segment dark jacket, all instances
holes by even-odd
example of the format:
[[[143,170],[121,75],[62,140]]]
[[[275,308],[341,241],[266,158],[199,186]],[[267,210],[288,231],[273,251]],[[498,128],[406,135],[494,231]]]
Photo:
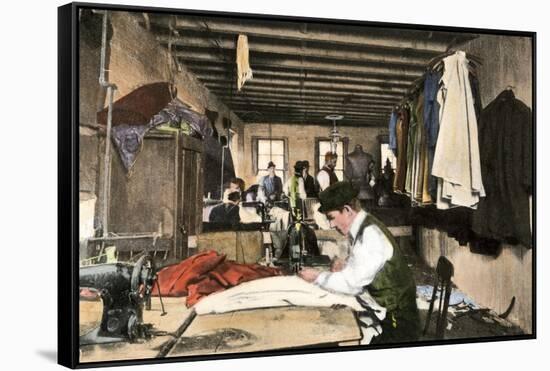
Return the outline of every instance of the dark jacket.
[[[515,97],[511,90],[505,90],[482,111],[478,129],[481,168],[483,183],[486,193],[486,197],[481,199],[477,209],[473,216],[473,230],[479,235],[496,239],[510,243],[520,243],[527,247],[532,247],[530,226],[529,197],[532,191],[533,176],[532,172],[533,126],[531,109]]]
[[[307,197],[317,197],[318,195],[319,189],[318,185],[315,180],[312,176],[308,174],[306,178],[304,180],[304,186],[306,193]]]
[[[209,218],[209,222],[212,223],[230,225],[234,225],[240,223],[239,206],[229,203],[224,203],[213,208],[210,213]]]

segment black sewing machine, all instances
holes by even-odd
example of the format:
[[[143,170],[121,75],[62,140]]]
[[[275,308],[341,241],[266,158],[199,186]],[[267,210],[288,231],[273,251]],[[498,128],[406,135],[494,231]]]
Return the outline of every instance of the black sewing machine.
[[[150,336],[151,325],[143,323],[143,312],[144,304],[150,300],[151,291],[156,279],[156,272],[152,258],[148,255],[144,255],[134,264],[122,262],[81,267],[79,274],[79,287],[84,288],[90,288],[98,291],[103,302],[103,312],[100,326],[91,332],[80,337],[80,345],[124,341],[134,341],[140,338],[145,338]]]

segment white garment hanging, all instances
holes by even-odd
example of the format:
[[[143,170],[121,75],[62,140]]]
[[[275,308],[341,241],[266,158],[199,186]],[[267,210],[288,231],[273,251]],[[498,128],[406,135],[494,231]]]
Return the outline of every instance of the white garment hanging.
[[[237,46],[236,58],[237,70],[237,87],[238,91],[240,91],[245,82],[253,77],[252,69],[250,68],[249,61],[249,50],[248,39],[246,35],[238,35]]]
[[[468,66],[469,62],[464,52],[459,51],[444,59],[444,73],[441,80],[442,86],[438,93],[437,98],[440,105],[440,127],[433,162],[432,175],[438,177],[437,208],[442,209],[447,209],[454,206],[464,206],[476,209],[480,197],[485,197],[481,174],[477,122],[469,78]]]

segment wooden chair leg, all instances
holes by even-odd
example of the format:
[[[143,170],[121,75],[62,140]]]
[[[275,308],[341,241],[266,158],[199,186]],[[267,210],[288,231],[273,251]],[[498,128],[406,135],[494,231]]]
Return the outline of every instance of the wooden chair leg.
[[[438,339],[443,339],[444,337],[444,329],[445,331],[447,321],[446,321],[451,292],[452,290],[450,281],[447,281],[444,288],[445,292],[444,302],[442,311],[440,313],[440,321],[438,322],[437,335]]]
[[[437,291],[439,285],[439,281],[437,277],[433,288],[432,298],[431,298],[429,307],[428,312],[425,323],[423,334],[425,336],[428,330],[430,323],[431,317],[433,310],[435,300]]]

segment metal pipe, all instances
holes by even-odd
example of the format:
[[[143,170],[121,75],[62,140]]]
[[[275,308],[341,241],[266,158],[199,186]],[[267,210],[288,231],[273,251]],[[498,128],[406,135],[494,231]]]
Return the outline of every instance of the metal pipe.
[[[88,238],[87,240],[91,242],[102,241],[108,241],[123,240],[142,239],[146,239],[151,238],[156,239],[160,237],[160,234],[156,233],[152,233],[154,234],[141,235],[119,236],[112,236],[96,237]]]
[[[104,162],[103,183],[102,198],[103,202],[102,223],[103,235],[105,238],[108,234],[108,217],[110,200],[109,202],[109,190],[111,171],[111,138],[112,118],[113,98],[114,92],[117,88],[116,85],[111,83],[105,79],[105,68],[107,36],[108,10],[103,13],[102,42],[100,60],[100,69],[99,84],[103,87],[107,89],[108,103],[108,109],[106,135],[106,140]]]
[[[225,153],[225,146],[222,146],[221,168],[221,172],[220,191],[220,199],[222,199],[223,201],[224,189],[224,171]]]

